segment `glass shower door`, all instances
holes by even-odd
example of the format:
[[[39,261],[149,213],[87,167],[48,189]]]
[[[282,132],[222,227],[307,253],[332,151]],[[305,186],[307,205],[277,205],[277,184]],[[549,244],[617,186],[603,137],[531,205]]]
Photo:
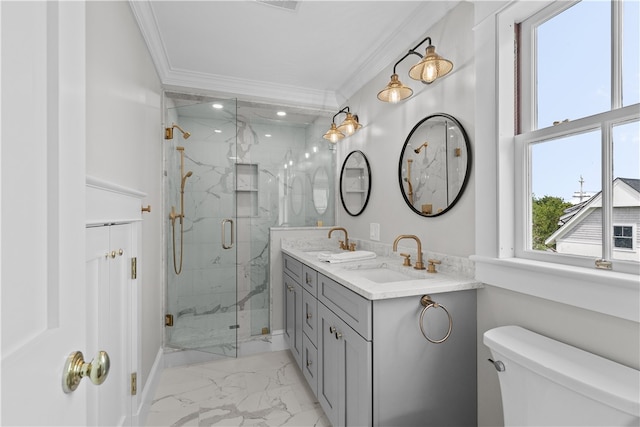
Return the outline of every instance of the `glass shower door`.
[[[188,95],[166,95],[165,126],[176,125],[171,139],[166,139],[169,132],[165,135],[165,207],[167,230],[167,324],[173,319],[173,326],[166,326],[166,347],[196,350],[233,357],[237,356],[237,302],[236,201],[236,101],[207,99]]]

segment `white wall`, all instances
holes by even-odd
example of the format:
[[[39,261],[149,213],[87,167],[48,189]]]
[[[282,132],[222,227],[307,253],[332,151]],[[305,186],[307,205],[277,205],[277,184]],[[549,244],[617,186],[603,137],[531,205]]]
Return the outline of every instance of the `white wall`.
[[[338,143],[338,170],[347,154],[354,150],[361,150],[369,160],[372,178],[372,188],[369,202],[363,213],[356,217],[349,216],[338,202],[338,224],[346,227],[354,238],[369,239],[369,223],[380,223],[380,241],[390,243],[400,234],[415,234],[421,239],[424,250],[464,257],[473,255],[475,246],[474,213],[475,166],[472,166],[471,173],[466,189],[456,205],[444,215],[429,218],[419,216],[410,209],[401,195],[398,177],[398,166],[401,150],[409,133],[418,121],[434,113],[447,113],[458,119],[470,137],[471,149],[475,152],[474,127],[474,99],[475,91],[474,48],[472,27],[473,21],[473,4],[461,3],[446,17],[427,31],[423,37],[430,36],[437,52],[454,63],[454,69],[450,74],[430,85],[425,85],[408,77],[408,69],[420,59],[413,55],[404,60],[397,68],[400,81],[414,90],[412,97],[398,104],[383,103],[377,99],[377,93],[387,85],[393,70],[393,62],[345,103],[359,118],[364,127],[354,135]],[[418,39],[409,46],[393,46],[397,51],[398,59],[422,39]],[[423,54],[427,45],[426,41],[419,49]],[[339,169],[336,173],[339,179]]]
[[[143,203],[152,207],[151,213],[144,213],[142,229],[143,237],[141,256],[138,267],[142,274],[141,317],[142,326],[141,343],[142,372],[138,372],[138,387],[142,390],[158,351],[162,345],[162,289],[163,285],[162,266],[163,253],[162,230],[162,168],[161,89],[159,79],[128,2],[99,1],[86,3],[87,87],[87,101],[86,170],[89,175],[144,192],[148,195]]]

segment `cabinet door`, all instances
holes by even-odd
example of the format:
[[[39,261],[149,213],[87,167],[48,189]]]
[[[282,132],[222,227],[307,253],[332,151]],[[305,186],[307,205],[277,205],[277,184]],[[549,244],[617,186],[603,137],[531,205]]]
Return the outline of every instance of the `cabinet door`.
[[[319,319],[318,368],[318,398],[324,411],[332,425],[347,426],[366,426],[372,424],[372,351],[371,342],[367,341],[324,305],[318,303]]]
[[[335,426],[340,425],[338,416],[339,412],[339,400],[340,370],[338,366],[339,362],[339,343],[334,336],[337,329],[337,325],[341,322],[339,318],[322,304],[318,303],[318,372],[317,395],[319,401],[325,413],[331,424]]]
[[[130,224],[86,228],[86,283],[88,299],[96,309],[87,311],[87,324],[88,332],[85,359],[90,361],[100,350],[106,351],[109,356],[111,363],[107,379],[98,387],[91,385],[87,388],[87,405],[93,415],[88,424],[93,425],[131,425],[132,397],[128,392],[132,370],[132,341],[131,297],[132,289],[130,271],[130,264],[132,255],[132,227]]]
[[[370,426],[372,422],[372,343],[366,340],[345,323],[343,321],[337,328],[337,333],[339,348],[339,358],[338,365],[341,379],[339,415],[339,424],[347,426]]]
[[[313,344],[317,346],[317,326],[318,322],[317,317],[317,309],[318,303],[317,299],[304,289],[303,294],[303,331]]]
[[[287,274],[283,274],[285,310],[284,314],[285,338],[292,353],[299,367],[302,367],[302,335],[303,331],[302,312],[302,287]]]

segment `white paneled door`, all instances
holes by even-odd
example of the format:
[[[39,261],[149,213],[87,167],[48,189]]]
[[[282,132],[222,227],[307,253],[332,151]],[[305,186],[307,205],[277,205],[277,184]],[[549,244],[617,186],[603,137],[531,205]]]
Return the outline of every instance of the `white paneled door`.
[[[62,373],[67,358],[73,351],[82,351],[89,362],[94,355],[88,354],[86,320],[88,311],[84,272],[85,192],[85,11],[83,2],[0,2],[1,58],[0,89],[1,97],[0,194],[1,346],[1,405],[0,425],[88,425],[87,390],[95,386],[84,378],[73,393],[64,393],[62,385]]]

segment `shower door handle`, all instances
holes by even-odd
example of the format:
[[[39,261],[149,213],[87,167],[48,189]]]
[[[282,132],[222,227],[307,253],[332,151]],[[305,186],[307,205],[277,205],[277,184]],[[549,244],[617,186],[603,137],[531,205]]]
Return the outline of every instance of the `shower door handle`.
[[[222,230],[222,248],[225,249],[231,249],[233,246],[235,242],[234,221],[231,219],[224,219],[221,224]],[[225,223],[230,223],[231,237],[230,245],[226,245],[226,230]]]

